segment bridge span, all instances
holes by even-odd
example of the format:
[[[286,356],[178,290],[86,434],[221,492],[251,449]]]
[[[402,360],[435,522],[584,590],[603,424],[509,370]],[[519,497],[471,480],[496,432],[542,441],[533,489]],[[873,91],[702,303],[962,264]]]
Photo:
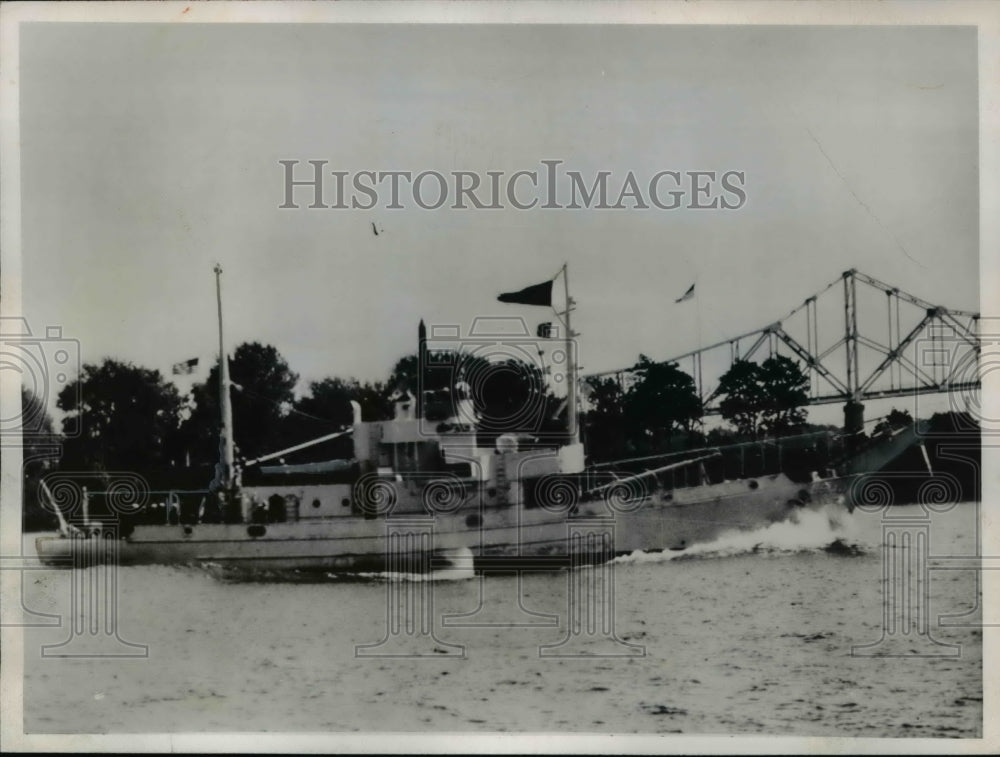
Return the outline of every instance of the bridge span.
[[[759,361],[778,354],[795,359],[809,376],[809,405],[844,403],[844,431],[849,434],[862,431],[865,400],[948,392],[960,400],[958,407],[977,401],[980,384],[980,313],[934,304],[852,268],[803,301],[781,319],[754,330],[658,362],[673,362],[692,376],[706,414],[719,414],[719,379],[738,359]],[[635,368],[624,368],[581,377],[615,377],[624,388],[629,384]]]

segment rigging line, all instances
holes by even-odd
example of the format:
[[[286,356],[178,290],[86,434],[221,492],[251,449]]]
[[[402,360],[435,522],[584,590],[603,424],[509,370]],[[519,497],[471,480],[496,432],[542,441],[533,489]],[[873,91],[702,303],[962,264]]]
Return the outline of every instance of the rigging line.
[[[926,269],[925,265],[911,256],[902,244],[898,237],[885,226],[872,210],[870,206],[863,201],[860,198],[838,169],[819,141],[809,127],[805,126],[807,132],[818,148],[834,172],[841,180],[850,193],[858,203],[884,231],[892,237],[898,247],[908,259]]]
[[[238,387],[239,391],[266,402],[268,402],[280,408],[285,404],[251,390],[236,382],[229,382]],[[316,416],[297,409],[293,406],[288,406],[288,414],[295,414],[321,422],[333,425],[338,427],[342,425],[330,419]]]
[[[797,313],[811,301],[815,302],[815,301],[843,279],[839,276],[826,286],[809,297],[801,304],[792,309],[788,314],[778,321],[779,322],[786,320]]]
[[[862,200],[847,181],[834,164],[810,128],[806,125],[805,129],[824,157],[839,179],[843,182],[847,190],[862,208],[870,215],[883,231],[890,236],[902,252],[907,257],[922,268],[928,268],[925,265],[911,255],[899,240],[898,236],[887,228],[867,203]]]
[[[339,427],[340,427],[344,424],[339,424],[331,419],[319,417],[297,409],[293,407],[289,407],[288,410],[289,414],[299,415],[313,420]]]

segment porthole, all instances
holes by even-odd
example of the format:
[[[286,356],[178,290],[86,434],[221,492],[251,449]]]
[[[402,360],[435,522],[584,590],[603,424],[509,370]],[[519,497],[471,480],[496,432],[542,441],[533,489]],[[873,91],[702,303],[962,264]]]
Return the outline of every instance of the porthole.
[[[750,480],[748,484],[748,485],[751,490],[755,490],[759,487],[759,483],[755,480]]]
[[[314,509],[319,509],[321,506],[321,501],[318,499],[314,499],[311,504]]]

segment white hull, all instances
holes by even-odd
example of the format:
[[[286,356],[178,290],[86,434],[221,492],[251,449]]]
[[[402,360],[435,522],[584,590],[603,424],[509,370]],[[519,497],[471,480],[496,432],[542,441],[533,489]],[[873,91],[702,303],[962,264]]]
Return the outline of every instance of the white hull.
[[[804,507],[815,508],[836,501],[839,488],[828,481],[802,486],[780,474],[747,481],[735,481],[677,490],[668,495],[657,493],[640,502],[617,504],[600,501],[579,504],[571,518],[566,513],[512,506],[464,506],[458,512],[431,517],[414,514],[384,518],[343,517],[263,525],[221,524],[137,526],[127,538],[41,536],[35,541],[41,562],[52,565],[82,564],[73,553],[101,538],[100,559],[127,565],[195,565],[208,563],[250,570],[313,570],[335,572],[430,569],[462,561],[454,556],[472,556],[476,568],[528,567],[543,568],[604,559],[639,550],[684,549],[694,544],[710,542],[726,531],[755,529],[787,519]],[[570,532],[608,535],[582,542],[591,545],[572,550]]]

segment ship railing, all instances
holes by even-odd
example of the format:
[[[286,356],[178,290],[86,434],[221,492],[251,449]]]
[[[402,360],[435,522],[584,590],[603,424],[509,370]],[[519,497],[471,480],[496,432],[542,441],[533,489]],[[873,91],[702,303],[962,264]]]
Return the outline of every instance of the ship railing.
[[[186,522],[200,522],[211,491],[207,489],[172,489],[156,490],[136,489],[132,490],[122,489],[95,490],[85,486],[78,487],[79,510],[74,509],[71,523],[59,502],[45,481],[39,481],[40,489],[57,519],[59,534],[65,537],[88,535],[117,523],[127,526],[128,531],[138,523],[137,518],[141,517],[144,523],[154,525],[161,522],[170,526]],[[184,517],[181,497],[202,496],[196,519]],[[93,504],[103,499],[104,506],[94,509]],[[162,508],[162,520],[157,512]],[[127,501],[131,494],[133,501]]]
[[[595,487],[588,486],[584,493],[585,496],[592,496],[598,494],[614,487],[624,486],[649,477],[655,477],[659,483],[658,477],[665,473],[670,472],[715,458],[721,454],[718,450],[712,450],[707,454],[698,456],[648,470],[628,476],[620,477],[613,471],[608,472],[613,476],[614,480]]]
[[[842,444],[834,433],[825,430],[815,432],[682,450],[591,464],[585,471],[585,490],[595,489],[595,481],[607,482],[609,473],[621,479],[649,474],[648,463],[662,460],[665,464],[656,468],[664,474],[661,486],[666,489],[680,488],[775,474],[784,472],[799,477],[807,476],[809,471],[831,468]],[[685,464],[698,459],[704,470]],[[673,468],[668,467],[671,461],[681,456],[685,457]],[[709,460],[701,459],[707,453],[714,459]]]

